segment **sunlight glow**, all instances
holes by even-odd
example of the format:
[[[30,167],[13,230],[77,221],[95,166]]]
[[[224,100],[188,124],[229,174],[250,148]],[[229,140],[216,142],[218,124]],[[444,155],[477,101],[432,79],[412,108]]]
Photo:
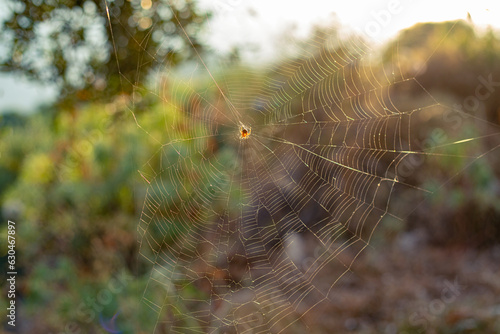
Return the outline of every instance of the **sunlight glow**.
[[[215,15],[207,33],[208,42],[218,51],[227,52],[235,46],[246,46],[250,49],[245,56],[253,61],[257,58],[266,59],[275,55],[281,47],[279,40],[290,34],[297,37],[306,36],[313,25],[325,25],[337,22],[341,24],[346,33],[353,32],[359,33],[377,44],[383,43],[393,37],[401,30],[420,22],[435,22],[460,19],[467,19],[469,13],[473,23],[480,28],[490,26],[500,29],[500,2],[481,0],[470,2],[434,1],[376,0],[368,2],[359,0],[345,1],[341,3],[321,0],[309,0],[305,6],[302,2],[292,2],[256,0],[247,1],[237,0],[201,0],[201,5],[212,9]]]

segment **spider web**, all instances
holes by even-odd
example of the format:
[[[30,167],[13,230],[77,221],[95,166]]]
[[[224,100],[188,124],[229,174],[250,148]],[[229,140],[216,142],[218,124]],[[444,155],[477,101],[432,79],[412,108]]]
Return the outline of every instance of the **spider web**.
[[[463,114],[436,100],[416,79],[418,69],[411,75],[401,67],[401,56],[396,48],[389,67],[382,67],[371,59],[372,49],[359,37],[340,38],[333,30],[323,32],[303,43],[295,43],[296,55],[267,70],[257,70],[242,66],[215,74],[201,57],[187,80],[181,79],[166,66],[162,57],[150,55],[160,66],[158,86],[146,92],[137,86],[137,93],[155,95],[161,102],[160,110],[151,111],[152,116],[146,122],[131,108],[135,121],[160,148],[144,165],[140,172],[148,187],[138,228],[140,252],[150,267],[150,278],[141,299],[157,319],[150,330],[156,333],[292,333],[308,331],[314,311],[333,301],[335,292],[344,276],[350,274],[353,262],[370,243],[377,227],[387,218],[402,223],[426,195],[436,191],[415,186],[402,170],[416,158],[428,160],[462,156],[465,162],[455,167],[457,174],[498,146],[489,149],[478,144],[484,136],[499,135],[497,130],[466,137],[451,132],[443,122],[435,122],[444,113]],[[434,129],[444,130],[448,135],[446,142],[424,149],[420,144]],[[159,134],[149,129],[154,122],[164,122],[164,133]],[[464,122],[484,124],[484,130],[489,123],[468,115]],[[449,153],[448,147],[460,147],[462,153]],[[241,127],[249,130],[249,135],[242,139]],[[422,133],[422,124],[428,124],[428,131]]]

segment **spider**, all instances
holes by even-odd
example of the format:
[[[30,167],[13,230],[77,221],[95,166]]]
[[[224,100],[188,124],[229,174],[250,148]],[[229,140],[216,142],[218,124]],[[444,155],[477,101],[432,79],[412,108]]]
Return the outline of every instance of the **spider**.
[[[249,127],[247,127],[241,123],[240,124],[240,129],[239,127],[240,136],[239,134],[240,139],[248,139],[248,135],[249,137],[251,133],[251,128]]]

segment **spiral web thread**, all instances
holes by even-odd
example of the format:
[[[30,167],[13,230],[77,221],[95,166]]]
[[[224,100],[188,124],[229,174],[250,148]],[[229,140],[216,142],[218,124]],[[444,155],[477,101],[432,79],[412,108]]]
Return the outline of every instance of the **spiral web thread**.
[[[329,30],[297,46],[298,55],[265,72],[242,67],[215,75],[201,58],[191,77],[205,74],[211,88],[198,92],[191,81],[177,79],[165,65],[160,68],[163,78],[154,91],[144,92],[160,98],[164,110],[154,112],[165,125],[165,133],[151,133],[131,109],[138,124],[161,147],[139,172],[149,185],[138,227],[140,253],[151,268],[149,281],[143,295],[143,302],[158,318],[151,331],[158,333],[283,333],[308,330],[307,315],[329,302],[343,276],[349,274],[354,260],[369,245],[377,226],[385,219],[403,220],[419,203],[394,207],[394,200],[410,191],[420,197],[432,191],[412,185],[407,175],[401,176],[400,166],[411,158],[438,159],[450,156],[445,148],[479,141],[481,136],[461,138],[450,135],[447,142],[431,149],[422,149],[414,144],[421,138],[418,130],[424,122],[445,112],[462,113],[438,102],[413,76],[405,77],[397,50],[392,58],[390,68],[372,64],[369,60],[371,50],[362,40],[355,37],[341,39]],[[486,154],[484,149],[461,155],[469,165]],[[241,127],[252,130],[247,137],[241,138]],[[157,64],[164,64],[164,59],[149,55]]]

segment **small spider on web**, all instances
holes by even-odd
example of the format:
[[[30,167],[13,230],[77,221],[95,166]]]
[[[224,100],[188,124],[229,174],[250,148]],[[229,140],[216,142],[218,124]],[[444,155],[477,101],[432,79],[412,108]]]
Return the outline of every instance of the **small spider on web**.
[[[248,139],[251,133],[251,127],[245,126],[244,124],[240,123],[239,134],[239,138],[242,139]]]

